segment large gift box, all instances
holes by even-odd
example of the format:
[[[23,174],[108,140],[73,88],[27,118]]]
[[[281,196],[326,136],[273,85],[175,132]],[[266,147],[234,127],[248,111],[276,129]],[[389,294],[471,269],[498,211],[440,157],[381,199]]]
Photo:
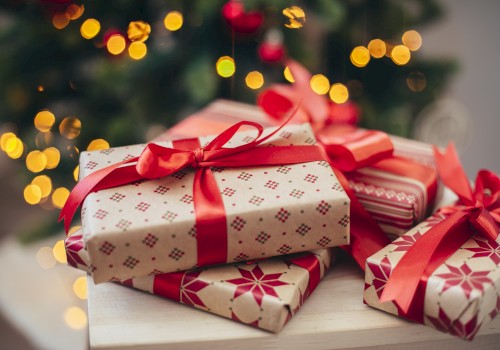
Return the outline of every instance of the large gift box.
[[[393,146],[393,156],[388,159],[384,159],[357,170],[346,173],[350,186],[361,203],[385,232],[393,239],[401,235],[428,216],[431,212],[434,204],[439,198],[441,190],[438,186],[433,154],[431,145],[417,141],[389,135],[390,140]],[[259,107],[227,100],[217,100],[202,110],[188,117],[158,137],[157,140],[191,137],[208,133],[217,133],[236,122],[243,120],[251,120],[267,126],[274,126],[276,122]],[[354,128],[346,128],[341,125],[334,125],[325,130],[316,131],[316,136],[328,145],[331,130],[335,137],[341,136],[345,129],[348,134]]]
[[[116,187],[98,189],[87,196],[81,209],[83,237],[92,267],[91,272],[96,283],[112,280],[124,280],[135,277],[190,269],[216,263],[237,262],[341,245],[349,244],[349,199],[327,162],[317,157],[314,161],[298,162],[297,160],[315,146],[315,138],[308,124],[298,125],[288,125],[254,149],[273,151],[288,147],[285,155],[290,161],[275,161],[278,165],[233,167],[211,166],[209,170],[215,180],[212,184],[193,189],[193,182],[206,175],[198,176],[195,169],[186,168],[170,175],[148,180],[143,180]],[[80,153],[80,184],[90,176],[100,176],[100,170],[110,165],[138,157],[145,150],[146,144]],[[206,147],[215,137],[209,136],[193,140],[156,142],[157,153],[165,152],[162,147],[183,149],[183,143],[196,143]],[[235,134],[222,151],[254,142],[255,130],[247,130]],[[200,193],[212,192],[200,212],[206,216],[202,233],[196,203]],[[251,152],[249,156],[241,156],[243,164],[261,164]],[[204,157],[203,151],[198,148],[194,157]],[[218,196],[221,202],[218,206],[212,198]],[[271,161],[278,156],[272,156],[265,158]],[[127,172],[130,167],[117,169]],[[212,215],[218,215],[219,219],[213,219]]]
[[[332,263],[332,249],[321,249],[313,251],[266,259],[248,263],[237,263],[210,267],[188,271],[138,277],[121,282],[124,285],[183,303],[187,305],[244,323],[278,333],[298,310],[313,291]],[[70,265],[85,271],[91,272],[88,254],[84,247],[81,232],[77,232],[66,239],[67,258]]]

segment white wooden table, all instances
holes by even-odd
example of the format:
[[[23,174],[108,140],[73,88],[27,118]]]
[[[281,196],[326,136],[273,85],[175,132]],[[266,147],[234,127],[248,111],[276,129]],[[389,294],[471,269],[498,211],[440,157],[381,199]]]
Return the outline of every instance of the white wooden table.
[[[274,334],[158,297],[110,283],[95,285],[89,280],[89,297],[88,301],[90,342],[91,349],[159,349],[172,348],[179,349],[206,348],[210,347],[226,349],[259,348],[313,349],[318,348],[338,349],[355,348],[386,349],[472,349],[500,349],[500,318],[496,319],[481,332],[472,343],[460,340],[424,326],[406,321],[369,307],[362,303],[363,275],[347,257],[342,257],[324,279],[310,298],[279,334]]]

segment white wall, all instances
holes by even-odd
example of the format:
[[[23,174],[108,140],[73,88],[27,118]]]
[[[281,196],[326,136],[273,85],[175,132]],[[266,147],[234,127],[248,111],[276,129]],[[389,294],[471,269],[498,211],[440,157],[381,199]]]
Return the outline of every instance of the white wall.
[[[466,131],[469,136],[467,141],[460,147],[460,153],[466,170],[471,178],[481,168],[488,168],[500,174],[500,0],[440,0],[446,10],[446,17],[443,21],[422,30],[423,44],[421,54],[428,57],[451,56],[455,57],[460,65],[460,70],[451,83],[446,95],[459,104],[463,105],[468,121]],[[451,136],[444,132],[442,137]],[[456,108],[452,107],[452,115]],[[458,123],[464,123],[458,118]],[[459,107],[456,114],[460,114]]]

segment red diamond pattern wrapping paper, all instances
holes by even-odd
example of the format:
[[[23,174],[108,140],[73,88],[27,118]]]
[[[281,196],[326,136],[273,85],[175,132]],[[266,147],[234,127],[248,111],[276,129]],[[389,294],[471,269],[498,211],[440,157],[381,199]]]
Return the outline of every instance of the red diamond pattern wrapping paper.
[[[360,170],[346,174],[352,189],[358,198],[360,202],[391,239],[395,239],[423,220],[431,213],[433,204],[429,201],[426,184],[413,178],[396,174],[373,167],[366,167]],[[274,125],[260,108],[251,105],[225,100],[218,100],[199,112],[188,117],[161,135],[157,140],[182,138],[211,133],[217,133],[236,122],[243,120],[251,120],[267,126]],[[389,136],[394,146],[394,156],[412,160],[426,171],[434,172],[435,164],[431,145],[395,136]],[[440,185],[434,202],[438,202],[441,195],[442,189]]]
[[[326,161],[315,161],[301,164],[249,168],[211,168],[221,194],[227,218],[227,262],[237,262],[341,245],[349,244],[349,199]],[[103,190],[89,194],[82,205],[82,223],[83,237],[93,268],[91,272],[96,283],[112,280],[122,280],[154,273],[163,273],[197,268],[197,243],[192,189],[194,170],[186,169],[166,177]],[[90,152],[82,152],[80,158],[80,178],[111,164],[140,155],[145,144]],[[316,142],[310,126],[304,125],[288,125],[261,146],[268,147],[275,145],[312,145]],[[235,147],[252,141],[256,133],[251,131],[241,131],[228,143],[228,147]],[[203,147],[214,137],[201,137],[200,142]],[[171,142],[157,142],[165,147],[171,147]],[[266,134],[275,127],[266,130]]]
[[[298,310],[316,287],[311,284],[312,280],[322,278],[332,263],[332,249],[319,249],[314,251],[281,257],[270,258],[252,263],[239,263],[208,267],[196,270],[139,277],[120,282],[124,285],[177,301],[190,306],[273,332],[279,332]],[[81,232],[77,232],[66,239],[66,248],[69,265],[91,273],[93,269],[89,262],[89,258],[83,242]],[[299,260],[293,264],[294,258]]]
[[[500,311],[500,249],[499,240],[495,243],[490,243],[483,237],[476,235],[470,239],[443,264],[434,271],[428,280],[425,292],[424,307],[424,324],[435,329],[466,339],[472,339],[481,327],[489,323]],[[378,300],[382,294],[386,283],[392,271],[410,247],[432,227],[444,219],[443,214],[435,214],[368,259],[366,267],[364,300],[369,305],[395,315],[400,315],[397,306],[391,302],[382,303]]]

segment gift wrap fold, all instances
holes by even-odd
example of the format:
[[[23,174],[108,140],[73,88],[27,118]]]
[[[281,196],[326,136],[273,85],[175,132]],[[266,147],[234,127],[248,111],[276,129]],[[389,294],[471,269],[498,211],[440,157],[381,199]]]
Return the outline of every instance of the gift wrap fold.
[[[82,205],[82,223],[83,237],[92,267],[90,271],[96,283],[113,280],[123,280],[135,277],[190,269],[206,265],[204,257],[217,251],[221,256],[218,263],[237,262],[341,245],[349,244],[349,199],[328,163],[322,159],[295,164],[237,167],[211,167],[217,193],[220,193],[225,219],[223,230],[210,231],[210,237],[201,235],[197,227],[197,219],[193,202],[197,200],[192,188],[196,170],[187,168],[167,176],[99,190],[88,195]],[[80,153],[80,180],[108,166],[141,155],[146,145],[137,145]],[[298,125],[286,125],[276,134],[261,144],[259,148],[282,146],[297,146],[310,149],[316,142],[309,124]],[[237,132],[224,147],[231,148],[254,142],[255,130]],[[204,147],[213,140],[214,135],[193,140]],[[156,142],[161,147],[176,147],[177,142]],[[219,210],[208,203],[207,208],[208,215]],[[288,156],[296,157],[300,154],[287,152]],[[203,150],[194,156],[203,158]],[[248,158],[252,165],[257,160]],[[269,134],[271,130],[265,129],[264,134]]]
[[[432,212],[434,204],[438,201],[441,195],[441,189],[437,180],[432,147],[428,144],[395,136],[389,135],[394,148],[392,157],[354,171],[345,173],[351,187],[360,202],[390,238],[395,239],[423,220]],[[267,126],[276,125],[276,122],[263,112],[259,107],[227,100],[217,100],[202,110],[190,116],[158,137],[157,140],[182,138],[219,132],[234,123],[243,120],[251,120]],[[334,131],[334,136],[342,135],[342,129],[348,130],[346,137],[352,128],[345,128],[341,125],[332,124],[324,130],[316,131],[316,137],[327,145],[330,131]]]
[[[266,259],[251,263],[240,263],[215,266],[188,271],[138,277],[120,282],[124,285],[179,302],[206,311],[273,332],[279,332],[298,310],[314,290],[332,262],[332,249],[319,249],[313,251]],[[69,265],[91,273],[89,259],[80,231],[66,239],[67,260]]]

